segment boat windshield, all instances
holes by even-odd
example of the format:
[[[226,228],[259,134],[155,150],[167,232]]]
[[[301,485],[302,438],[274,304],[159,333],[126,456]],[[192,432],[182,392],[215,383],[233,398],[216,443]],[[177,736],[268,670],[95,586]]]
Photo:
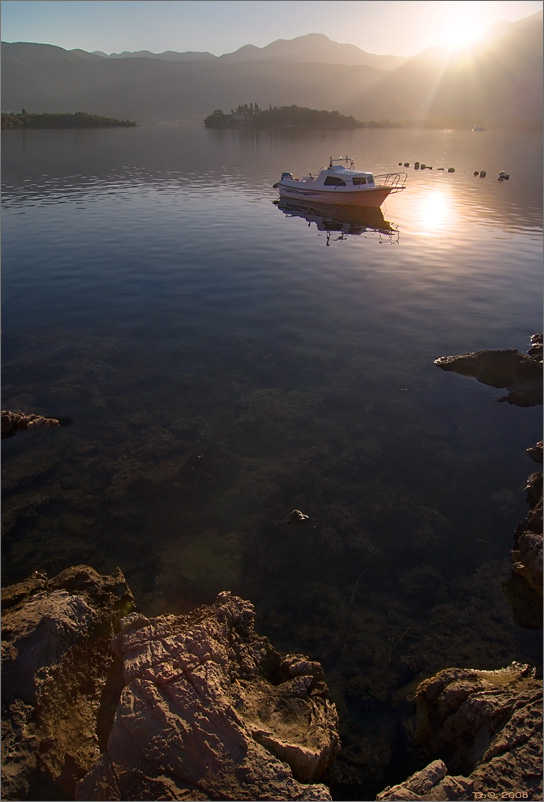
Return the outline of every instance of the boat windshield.
[[[364,175],[354,176],[352,180],[354,185],[369,184],[373,184],[374,180],[372,174],[368,174]]]
[[[327,176],[324,182],[324,185],[329,186],[333,185],[334,186],[346,186],[346,184],[344,180],[336,176]]]

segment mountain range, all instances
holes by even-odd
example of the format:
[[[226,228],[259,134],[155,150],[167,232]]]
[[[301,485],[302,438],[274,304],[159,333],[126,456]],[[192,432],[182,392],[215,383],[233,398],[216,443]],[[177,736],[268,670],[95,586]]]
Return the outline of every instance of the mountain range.
[[[168,52],[155,54],[145,51],[106,54],[33,43],[2,43],[2,110],[7,112],[25,109],[32,112],[86,112],[142,122],[200,122],[217,108],[226,112],[242,103],[257,102],[262,108],[270,105],[292,105],[337,111],[363,121],[389,120],[409,124],[516,124],[542,120],[543,75],[542,12],[515,22],[502,22],[489,29],[486,36],[469,51],[452,52],[444,48],[431,48],[411,58],[366,53],[353,45],[334,42],[322,34],[310,34],[290,40],[280,39],[262,48],[249,45],[218,57],[206,52]]]
[[[176,61],[215,60],[219,62],[247,62],[263,61],[276,62],[287,61],[292,63],[311,62],[351,65],[364,65],[386,70],[392,70],[406,62],[408,58],[390,55],[377,55],[368,53],[353,45],[334,42],[323,34],[308,34],[291,40],[279,39],[261,48],[251,45],[245,45],[234,52],[225,54],[217,57],[208,52],[181,52],[167,51],[159,54],[143,51],[106,54],[100,51],[93,51],[93,54],[108,58],[149,58],[167,61]]]

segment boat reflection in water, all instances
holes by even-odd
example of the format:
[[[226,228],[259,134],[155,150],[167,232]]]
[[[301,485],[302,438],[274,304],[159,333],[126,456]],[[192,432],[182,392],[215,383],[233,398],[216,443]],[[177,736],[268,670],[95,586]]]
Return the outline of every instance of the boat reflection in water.
[[[287,216],[300,217],[308,221],[308,228],[314,223],[319,232],[326,232],[326,245],[330,246],[331,236],[333,241],[345,240],[349,235],[365,235],[376,236],[382,241],[399,242],[399,232],[397,227],[385,220],[380,207],[348,206],[338,206],[297,200],[296,202],[280,199],[272,202]]]

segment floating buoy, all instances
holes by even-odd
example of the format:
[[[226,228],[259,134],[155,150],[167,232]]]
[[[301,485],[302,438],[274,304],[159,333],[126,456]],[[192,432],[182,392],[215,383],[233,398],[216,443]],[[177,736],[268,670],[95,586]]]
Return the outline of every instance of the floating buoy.
[[[477,171],[478,170],[474,171],[473,175],[476,176],[478,176],[479,172]]]
[[[486,172],[487,171],[483,170],[479,172],[481,173],[479,174],[481,178],[485,178],[486,176]]]
[[[448,173],[452,173],[456,171],[455,170],[453,167],[449,167],[451,168],[448,168]]]
[[[440,167],[436,169],[439,171],[444,171],[445,169],[444,167]]]
[[[504,171],[500,171],[498,180],[501,181],[510,179],[509,178],[509,174],[508,174]]]
[[[426,170],[426,166],[423,162],[420,167],[420,169],[424,170],[425,168]]]
[[[420,164],[419,162],[415,162],[414,165],[414,169],[418,170],[420,168]]]
[[[410,166],[409,163],[410,162],[405,162],[404,165],[404,167],[408,167]]]

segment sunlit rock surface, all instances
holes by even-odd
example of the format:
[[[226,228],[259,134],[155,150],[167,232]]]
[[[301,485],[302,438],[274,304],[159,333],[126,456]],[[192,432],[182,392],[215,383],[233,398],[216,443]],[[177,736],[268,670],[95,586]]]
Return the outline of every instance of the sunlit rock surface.
[[[254,628],[255,612],[251,604],[224,591],[213,605],[205,606],[186,616],[161,616],[150,620],[134,613],[124,620],[122,633],[115,637],[114,648],[123,660],[125,684],[105,752],[77,788],[77,800],[217,799],[326,800],[331,798],[326,786],[314,783],[332,763],[339,748],[338,721],[335,707],[329,700],[321,666],[300,656],[280,656],[266,638],[256,635]]]
[[[386,789],[377,796],[377,800],[399,800],[422,799],[438,802],[442,800],[511,799],[542,799],[542,681],[534,677],[535,670],[517,663],[495,672],[456,668],[447,669],[420,684],[416,693],[418,724],[418,737],[424,752],[435,759],[424,768],[399,785]]]
[[[60,426],[60,421],[55,418],[50,418],[35,414],[28,414],[6,410],[1,410],[1,439],[13,437],[18,431],[28,429],[35,429],[43,427],[56,427]]]
[[[410,776],[405,782],[389,788],[377,795],[376,800],[437,800],[469,800],[473,799],[474,784],[471,780],[461,776],[453,777],[449,775],[445,763],[441,760],[435,760],[419,771]]]
[[[62,572],[52,579],[38,573],[26,580],[2,589],[2,799],[73,798],[75,782],[87,772],[100,753],[100,734],[111,726],[113,711],[108,708],[110,690],[115,683],[116,660],[111,649],[111,639],[120,619],[132,606],[132,596],[120,569],[109,576],[101,576],[88,566],[76,566]]]
[[[133,612],[133,599],[120,569],[110,576],[101,576],[88,566],[76,566],[50,579],[39,573],[3,590],[2,689],[3,799],[203,799],[330,800],[329,788],[315,782],[332,764],[340,747],[336,707],[330,702],[321,665],[300,655],[281,655],[254,630],[254,606],[224,591],[213,605],[198,608],[189,615],[148,618]]]

